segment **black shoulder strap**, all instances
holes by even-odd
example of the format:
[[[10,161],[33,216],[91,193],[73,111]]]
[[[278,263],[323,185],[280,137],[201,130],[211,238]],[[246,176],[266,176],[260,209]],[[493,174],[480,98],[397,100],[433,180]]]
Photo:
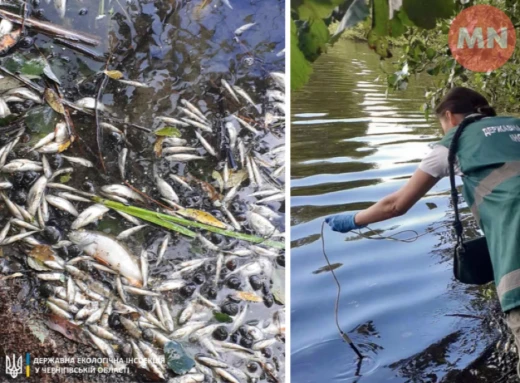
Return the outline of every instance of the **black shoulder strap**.
[[[453,225],[456,233],[458,246],[463,243],[463,229],[459,214],[458,205],[458,191],[455,182],[455,164],[459,141],[464,129],[472,123],[481,120],[484,116],[482,115],[473,115],[466,118],[461,122],[456,131],[450,144],[448,157],[449,167],[449,174],[451,189],[451,195],[455,216]]]

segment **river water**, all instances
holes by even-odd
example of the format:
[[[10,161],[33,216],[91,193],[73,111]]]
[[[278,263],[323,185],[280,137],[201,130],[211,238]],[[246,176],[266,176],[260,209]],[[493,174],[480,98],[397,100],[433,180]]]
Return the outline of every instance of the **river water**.
[[[326,251],[341,283],[340,324],[367,357],[358,370],[354,353],[340,337],[334,323],[334,303],[337,288],[323,258],[320,234],[322,221],[329,215],[363,209],[400,188],[416,169],[420,161],[428,152],[431,144],[439,139],[441,130],[436,121],[427,121],[420,109],[426,86],[433,83],[431,78],[420,77],[412,80],[407,90],[388,93],[384,82],[377,79],[383,74],[378,57],[363,43],[340,41],[316,62],[310,82],[292,96],[291,159],[291,236],[292,242],[291,269],[292,373],[294,382],[353,381],[368,383],[393,382],[438,382],[451,370],[465,368],[488,343],[487,333],[477,330],[480,321],[451,315],[465,314],[476,315],[483,309],[477,291],[456,283],[452,275],[451,251],[454,241],[450,227],[444,227],[411,243],[364,239],[355,234],[337,234],[325,228]],[[448,179],[441,181],[404,216],[371,226],[386,236],[404,230],[414,230],[421,234],[428,230],[450,222],[451,216]],[[468,211],[464,210],[470,237],[477,234]],[[414,235],[409,232],[397,235],[401,240]]]

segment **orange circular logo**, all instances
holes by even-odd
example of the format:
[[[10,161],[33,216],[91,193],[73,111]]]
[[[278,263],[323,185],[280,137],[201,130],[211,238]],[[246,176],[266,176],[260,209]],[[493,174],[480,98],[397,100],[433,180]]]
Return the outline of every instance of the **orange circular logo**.
[[[516,42],[516,34],[513,23],[505,13],[495,7],[487,5],[476,5],[466,9],[457,16],[452,23],[449,34],[449,46],[453,56],[461,65],[470,70],[477,72],[487,72],[495,70],[504,65],[513,54]]]

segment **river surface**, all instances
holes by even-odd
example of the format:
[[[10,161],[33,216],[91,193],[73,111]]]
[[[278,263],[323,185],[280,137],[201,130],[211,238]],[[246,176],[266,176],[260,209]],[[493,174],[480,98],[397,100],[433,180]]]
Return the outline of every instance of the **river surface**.
[[[121,71],[125,79],[141,82],[148,87],[133,86],[109,80],[103,90],[99,101],[107,107],[106,115],[152,130],[166,126],[157,120],[158,116],[179,117],[180,99],[188,100],[203,111],[215,128],[214,134],[204,134],[205,138],[217,152],[217,158],[208,155],[197,140],[192,128],[180,128],[182,136],[206,160],[184,163],[158,159],[154,152],[155,135],[121,124],[114,124],[126,133],[125,143],[119,135],[104,130],[99,143],[107,171],[100,165],[96,140],[95,118],[74,113],[72,117],[78,138],[66,154],[88,159],[96,165],[92,168],[75,167],[71,179],[61,181],[78,188],[99,190],[103,185],[126,182],[155,199],[160,199],[154,178],[154,165],[162,177],[172,174],[184,177],[192,176],[217,188],[218,184],[213,177],[215,169],[222,174],[227,153],[219,149],[223,141],[225,119],[232,114],[238,114],[261,131],[256,137],[237,125],[238,134],[244,141],[249,154],[261,159],[260,171],[265,176],[267,167],[279,161],[265,154],[273,148],[284,145],[284,119],[269,123],[264,120],[268,110],[279,116],[281,112],[272,110],[265,94],[266,90],[276,88],[269,72],[285,72],[284,54],[279,52],[285,48],[285,2],[280,0],[243,1],[231,0],[232,10],[221,0],[180,1],[114,0],[85,1],[68,0],[61,18],[53,4],[61,2],[37,1],[29,2],[29,16],[100,38],[101,44],[90,49],[96,52],[98,59],[61,45],[51,37],[29,30],[28,35],[33,39],[16,48],[16,53],[28,59],[44,55],[61,84],[64,97],[70,100],[96,96],[101,78],[98,73],[105,69]],[[222,270],[222,280],[215,283],[215,254],[192,244],[189,239],[174,233],[160,265],[155,267],[158,251],[166,232],[150,225],[124,242],[138,255],[143,247],[149,249],[152,278],[160,279],[172,272],[175,263],[203,256],[211,257],[210,265],[202,270],[207,279],[197,290],[203,294],[217,285],[215,303],[222,304],[233,291],[227,287],[224,278],[231,270],[227,257]],[[2,264],[2,272],[8,274],[19,270],[29,275],[33,289],[22,306],[30,312],[43,311],[45,299],[38,295],[39,282],[34,278],[34,273],[15,257]],[[168,179],[184,206],[208,211],[221,220],[228,221],[223,213],[212,207],[207,196],[197,186],[192,193]],[[270,320],[275,312],[283,312],[283,304],[267,293],[271,302],[240,302],[239,307],[247,309],[246,324]],[[229,210],[242,225],[242,231],[253,233],[246,221],[246,212],[256,200],[248,195],[260,189],[247,181],[242,185]],[[132,226],[113,213],[106,215],[95,229],[113,236]],[[271,346],[270,362],[276,365],[274,375],[284,380],[284,338]],[[246,91],[260,111],[243,101],[235,102],[222,85],[221,79]],[[284,232],[285,202],[278,200],[265,205],[280,214],[273,224]],[[72,218],[52,209],[54,223],[66,233]],[[179,294],[170,294],[167,301],[175,317],[185,304]],[[118,167],[118,153],[127,146],[126,176],[122,179]],[[49,127],[42,123],[31,129],[31,142],[46,135]],[[284,274],[283,263],[272,256],[268,261],[279,276]],[[222,245],[240,245],[217,235],[208,235],[209,239]],[[247,23],[256,24],[238,37],[233,31]],[[253,260],[247,257],[233,260],[235,268]],[[204,350],[197,344],[187,345],[193,355]],[[283,191],[283,172],[273,182]],[[81,203],[76,206],[80,212],[90,205]],[[6,9],[18,13],[17,7],[6,5]],[[8,217],[8,210],[1,208],[3,219]],[[249,289],[247,281],[243,279],[241,289]],[[267,291],[271,282],[269,274],[265,282]],[[238,164],[238,152],[235,147],[233,156]],[[245,362],[241,362],[237,368],[245,369]],[[102,275],[94,273],[95,278],[104,279]],[[186,277],[191,280],[195,272]],[[246,168],[239,164],[237,170]],[[42,79],[34,79],[42,85]]]
[[[340,324],[367,357],[358,370],[354,353],[341,339],[334,322],[334,303],[337,291],[323,255],[320,234],[322,222],[328,216],[343,212],[354,212],[367,207],[400,188],[416,169],[420,161],[430,150],[430,145],[439,139],[441,130],[436,120],[427,121],[420,109],[426,89],[433,79],[420,77],[412,80],[406,91],[387,92],[385,83],[377,79],[383,75],[379,59],[365,44],[340,41],[316,62],[310,82],[292,96],[291,165],[291,264],[292,378],[296,383],[313,382],[354,381],[369,383],[394,382],[438,382],[451,370],[465,368],[488,343],[487,333],[477,330],[479,320],[450,316],[454,314],[478,314],[483,307],[476,291],[456,283],[452,275],[451,256],[453,237],[450,227],[442,228],[433,234],[427,234],[410,243],[362,238],[356,234],[337,234],[325,228],[326,251],[341,283]],[[371,226],[385,236],[405,230],[414,230],[420,233],[450,223],[451,215],[448,179],[441,181],[404,216]],[[470,236],[477,235],[468,212],[464,209],[464,216],[471,227]],[[402,240],[415,235],[409,232],[396,235]]]

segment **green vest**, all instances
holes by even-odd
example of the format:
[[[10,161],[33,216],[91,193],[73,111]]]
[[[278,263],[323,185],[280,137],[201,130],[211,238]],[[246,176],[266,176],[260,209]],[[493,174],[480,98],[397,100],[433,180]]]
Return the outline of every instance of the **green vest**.
[[[480,120],[467,126],[460,139],[457,159],[463,174],[463,195],[477,221],[485,235],[491,257],[498,296],[504,312],[520,306],[520,119],[511,117],[493,117]],[[456,129],[451,129],[439,143],[448,149]]]

